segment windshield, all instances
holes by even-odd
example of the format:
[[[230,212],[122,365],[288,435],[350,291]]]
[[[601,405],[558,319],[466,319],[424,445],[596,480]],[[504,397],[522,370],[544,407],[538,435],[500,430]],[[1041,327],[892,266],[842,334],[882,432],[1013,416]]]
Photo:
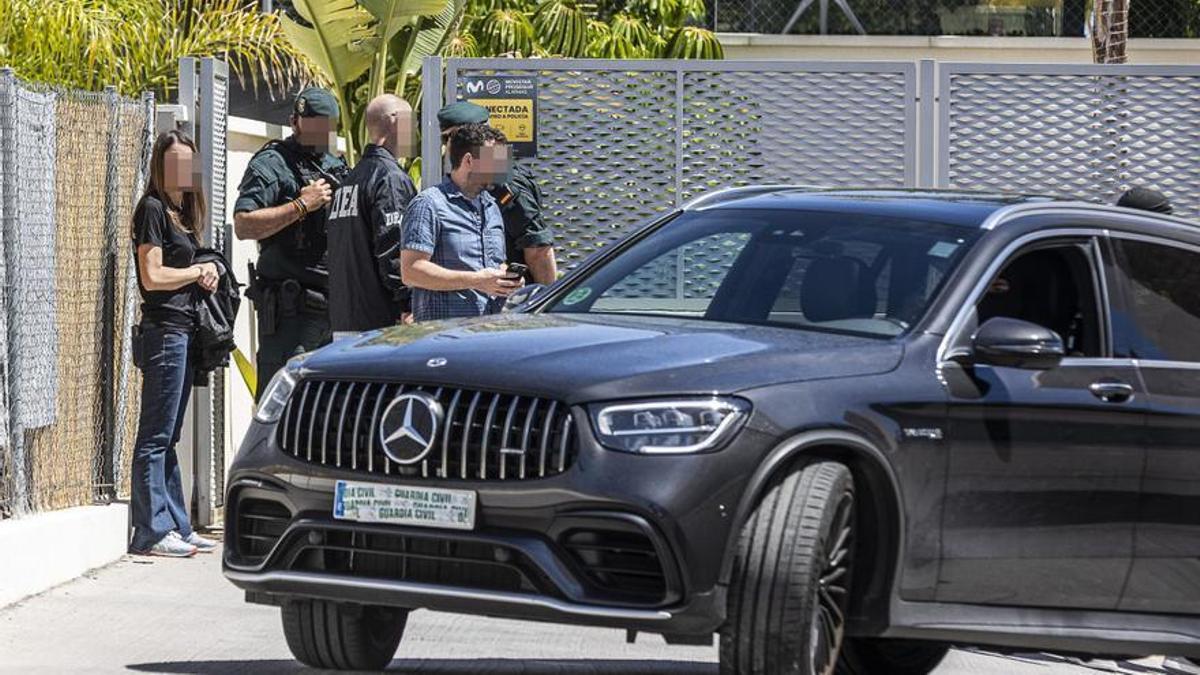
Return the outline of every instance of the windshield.
[[[922,317],[946,277],[978,236],[975,228],[876,216],[790,210],[720,210],[684,213],[589,274],[575,281],[546,311],[566,313],[618,313],[679,317],[762,325],[779,325],[881,337],[899,336]]]

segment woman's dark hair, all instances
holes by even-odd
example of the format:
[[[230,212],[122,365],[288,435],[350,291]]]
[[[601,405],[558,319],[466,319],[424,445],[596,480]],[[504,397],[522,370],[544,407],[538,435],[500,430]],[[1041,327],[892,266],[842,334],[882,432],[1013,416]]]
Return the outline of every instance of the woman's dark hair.
[[[174,204],[168,194],[165,184],[165,156],[167,151],[176,144],[181,144],[192,150],[194,162],[199,154],[195,142],[185,133],[176,129],[160,134],[155,141],[150,162],[149,179],[139,205],[148,197],[154,197],[164,204],[170,223],[182,231],[191,232],[198,240],[204,232],[206,217],[205,197],[202,186],[197,184],[190,190],[183,193],[182,204]]]
[[[507,138],[501,131],[484,123],[468,124],[458,127],[450,136],[448,144],[448,151],[452,169],[458,169],[464,156],[471,154],[478,159],[480,148],[490,141],[496,144],[508,144]]]

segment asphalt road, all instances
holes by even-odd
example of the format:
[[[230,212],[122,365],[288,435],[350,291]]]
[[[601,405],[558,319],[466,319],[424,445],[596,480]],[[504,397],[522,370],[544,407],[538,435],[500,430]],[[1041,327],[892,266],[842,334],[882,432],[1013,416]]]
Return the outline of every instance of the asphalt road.
[[[221,578],[217,554],[182,560],[131,558],[14,606],[0,610],[0,672],[142,672],[191,674],[292,673],[306,670],[291,660],[282,636],[277,609],[243,603],[241,593]],[[414,614],[391,669],[396,672],[471,675],[482,673],[537,675],[559,674],[616,675],[716,675],[716,647],[669,647],[657,636],[640,636],[636,644],[625,644],[624,632],[480,618],[422,611]],[[1082,675],[1090,673],[1187,673],[1152,659],[1132,663],[1094,662],[1086,665],[1053,655],[1035,654],[1009,658],[968,651],[954,651],[937,671],[937,675]]]

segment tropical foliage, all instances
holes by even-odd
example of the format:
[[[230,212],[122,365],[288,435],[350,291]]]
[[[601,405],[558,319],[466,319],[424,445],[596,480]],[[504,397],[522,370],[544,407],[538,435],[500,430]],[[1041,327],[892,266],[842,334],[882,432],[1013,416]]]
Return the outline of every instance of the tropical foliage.
[[[481,56],[550,56],[604,58],[682,58],[723,59],[723,49],[712,32],[695,25],[705,18],[704,0],[634,0],[630,2],[560,0],[470,0],[459,34],[474,36],[475,54]]]
[[[282,35],[280,21],[276,15],[260,13],[256,0],[0,0],[0,65],[10,66],[23,79],[95,91],[112,84],[123,94],[132,96],[148,90],[165,99],[171,97],[177,84],[179,58],[185,56],[218,56],[229,62],[235,75],[259,83],[265,82],[281,90],[310,77],[309,67]]]
[[[387,90],[406,97],[416,107],[421,93],[417,82],[423,57],[432,55],[461,56],[552,56],[610,58],[722,58],[721,47],[711,32],[690,24],[704,19],[704,0],[639,0],[629,3],[610,1],[585,3],[572,0],[320,0],[292,0],[282,19],[282,29],[294,47],[315,65],[321,79],[334,90],[344,111],[342,133],[349,141],[348,155],[352,161],[366,141],[361,118],[367,101]]]
[[[463,9],[462,0],[291,0],[292,12],[283,15],[283,29],[291,43],[314,63],[325,82],[331,86],[344,112],[342,118],[343,134],[349,141],[346,158],[353,163],[366,140],[361,118],[367,101],[387,91],[412,98],[417,90],[408,84],[418,72],[422,57],[440,53],[451,39]]]

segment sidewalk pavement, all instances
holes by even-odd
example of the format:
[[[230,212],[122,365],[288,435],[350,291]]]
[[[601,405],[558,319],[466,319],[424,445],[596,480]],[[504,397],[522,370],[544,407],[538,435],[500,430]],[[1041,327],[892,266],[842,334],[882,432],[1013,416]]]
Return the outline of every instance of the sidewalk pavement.
[[[199,674],[304,672],[291,658],[282,636],[278,608],[244,604],[241,592],[221,578],[219,552],[181,560],[128,557],[107,568],[0,611],[0,672],[42,673],[139,672]],[[414,613],[391,670],[398,672],[467,675],[479,673],[646,675],[687,674],[716,675],[717,648],[668,646],[657,636],[640,635],[636,644],[625,644],[623,631],[490,619],[423,611]],[[1091,673],[1181,673],[1160,667],[1161,660],[1118,665],[1108,661],[1084,667],[1068,659],[1044,654],[1007,658],[966,651],[954,651],[936,675],[1083,675]]]

